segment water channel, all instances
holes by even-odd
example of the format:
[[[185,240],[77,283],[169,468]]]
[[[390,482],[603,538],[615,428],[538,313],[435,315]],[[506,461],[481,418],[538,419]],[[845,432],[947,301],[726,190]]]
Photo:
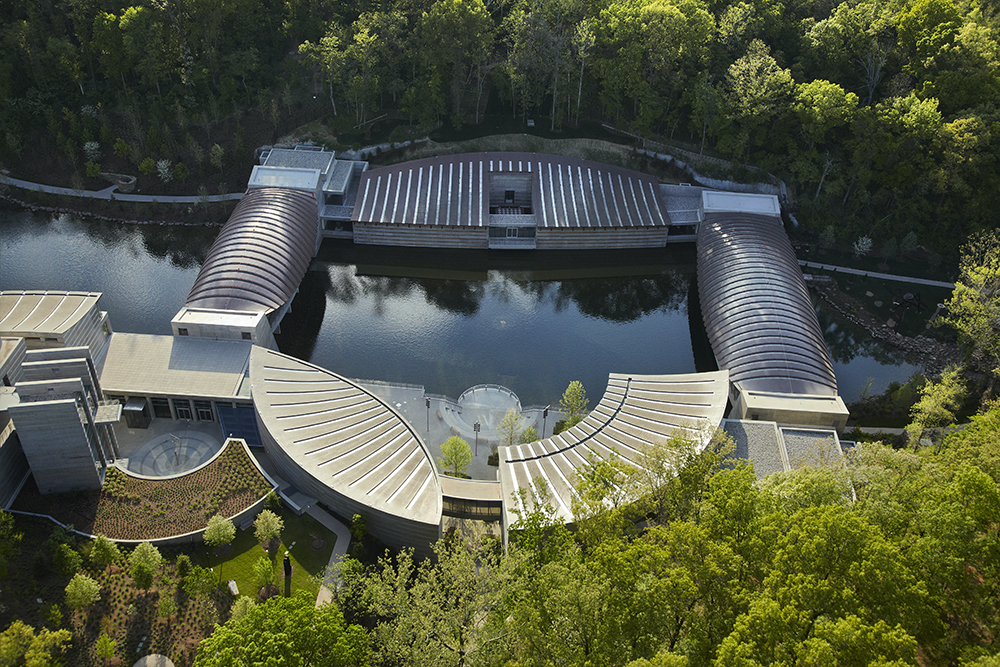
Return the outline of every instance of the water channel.
[[[499,383],[514,389],[524,406],[555,403],[570,380],[582,380],[594,405],[604,391],[608,373],[680,373],[715,369],[698,308],[693,245],[646,251],[583,253],[511,253],[421,250],[356,246],[345,242],[324,241],[277,336],[280,350],[349,377],[421,385],[429,392],[454,397],[477,383]],[[219,227],[144,226],[90,221],[67,215],[56,216],[0,210],[0,289],[98,290],[116,331],[169,335],[169,322],[184,302]],[[889,382],[906,380],[915,370],[897,350],[839,323],[820,306],[817,312],[834,360],[841,396],[852,402],[871,376],[873,391],[882,391]]]

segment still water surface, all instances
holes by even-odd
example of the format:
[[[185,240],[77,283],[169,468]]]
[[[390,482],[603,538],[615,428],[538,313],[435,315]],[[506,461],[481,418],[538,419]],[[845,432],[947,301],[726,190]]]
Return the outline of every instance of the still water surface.
[[[680,373],[714,369],[714,363],[698,310],[693,247],[622,253],[489,253],[371,248],[327,240],[306,276],[277,337],[280,350],[346,376],[423,385],[430,392],[456,397],[474,383],[497,382],[512,388],[525,405],[555,403],[570,380],[582,380],[594,405],[604,391],[608,373]],[[169,335],[171,318],[183,304],[218,228],[142,226],[87,221],[74,217],[0,211],[0,289],[99,290],[115,331]],[[873,391],[881,391],[890,381],[903,381],[916,371],[898,352],[838,323],[821,308],[818,312],[832,354],[842,397],[853,401],[868,377],[874,377]]]

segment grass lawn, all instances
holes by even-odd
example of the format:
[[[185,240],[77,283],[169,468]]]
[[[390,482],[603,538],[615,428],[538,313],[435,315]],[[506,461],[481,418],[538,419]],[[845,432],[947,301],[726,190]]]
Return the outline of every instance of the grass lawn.
[[[276,581],[280,591],[284,594],[283,563],[284,552],[288,550],[292,564],[292,593],[303,590],[315,596],[319,589],[318,577],[324,573],[337,537],[309,515],[296,516],[290,509],[283,508],[277,512],[284,522],[280,545],[273,555]],[[253,526],[243,531],[237,530],[237,535],[232,545],[232,552],[222,560],[211,553],[209,563],[220,575],[223,587],[229,579],[235,580],[241,594],[256,599],[256,590],[254,586],[253,564],[266,553],[255,539]],[[318,539],[326,543],[319,549],[313,548],[313,542]],[[207,548],[202,546],[202,554],[208,554]]]

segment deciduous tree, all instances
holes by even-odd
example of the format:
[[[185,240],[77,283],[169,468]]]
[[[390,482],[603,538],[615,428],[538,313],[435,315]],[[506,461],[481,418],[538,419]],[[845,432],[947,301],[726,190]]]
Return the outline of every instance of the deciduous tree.
[[[472,460],[473,454],[469,444],[463,439],[457,436],[450,436],[441,446],[443,456],[438,459],[439,466],[445,470],[450,472],[452,476],[459,477],[464,474],[465,469]]]

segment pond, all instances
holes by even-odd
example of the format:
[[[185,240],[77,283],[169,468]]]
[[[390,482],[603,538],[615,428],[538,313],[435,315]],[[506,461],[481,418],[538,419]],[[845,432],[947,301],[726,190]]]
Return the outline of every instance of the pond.
[[[348,242],[325,241],[276,337],[280,350],[348,377],[422,385],[429,392],[456,397],[465,389],[478,383],[498,383],[513,389],[525,406],[556,403],[570,380],[583,381],[593,406],[604,391],[608,373],[682,373],[715,369],[698,306],[693,245],[638,251],[508,253],[425,250],[356,246]],[[117,224],[15,211],[0,211],[0,284],[1,288],[103,291],[101,304],[116,331],[169,335],[171,319],[183,304],[218,228]],[[916,371],[898,351],[836,322],[820,305],[817,312],[833,357],[840,390],[846,401],[854,400],[871,377],[871,391],[879,392],[891,381],[903,381]]]

